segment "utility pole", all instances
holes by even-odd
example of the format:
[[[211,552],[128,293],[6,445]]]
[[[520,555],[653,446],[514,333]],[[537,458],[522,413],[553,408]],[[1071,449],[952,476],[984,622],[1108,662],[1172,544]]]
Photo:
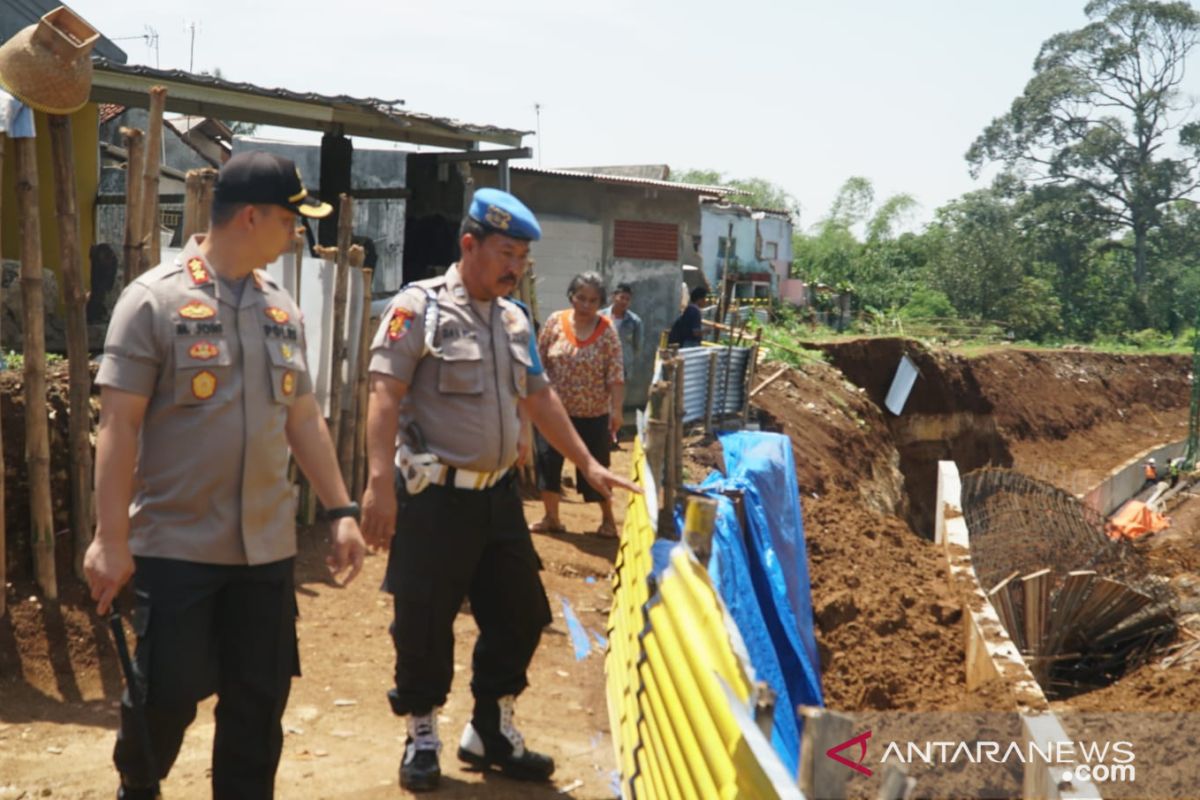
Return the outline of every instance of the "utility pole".
[[[189,68],[189,72],[194,72],[194,50],[196,30],[196,24],[194,21],[188,24],[188,28],[190,32],[190,47]]]
[[[542,157],[543,145],[540,126],[540,112],[542,107],[540,103],[535,102],[534,107],[536,119],[536,132],[538,143],[538,167],[541,168],[542,164]]]

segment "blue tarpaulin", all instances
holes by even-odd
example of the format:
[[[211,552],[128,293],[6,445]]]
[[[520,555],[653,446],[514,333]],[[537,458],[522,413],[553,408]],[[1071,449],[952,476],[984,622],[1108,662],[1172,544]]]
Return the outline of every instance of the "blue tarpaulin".
[[[719,501],[709,572],[741,634],[758,679],[766,681],[777,694],[771,745],[794,775],[798,767],[800,724],[794,710],[800,705],[823,706],[798,486],[790,441],[785,435],[755,432],[738,432],[721,435],[728,475],[712,474],[699,488]],[[722,491],[739,490],[743,495],[746,529],[743,533],[734,504]]]

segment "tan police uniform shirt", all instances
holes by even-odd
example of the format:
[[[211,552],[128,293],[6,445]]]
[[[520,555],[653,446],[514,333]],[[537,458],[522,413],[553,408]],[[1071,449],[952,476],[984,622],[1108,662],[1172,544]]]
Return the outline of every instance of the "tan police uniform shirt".
[[[400,415],[400,439],[413,448],[405,427],[415,420],[429,451],[450,467],[486,472],[509,468],[516,459],[519,431],[517,400],[548,385],[544,375],[529,375],[531,328],[523,309],[508,299],[485,302],[470,300],[455,263],[442,277],[415,283],[402,289],[389,304],[371,346],[370,371],[388,375],[409,385]],[[432,351],[427,352],[426,329],[428,291],[437,297],[436,330],[431,338]]]
[[[148,271],[124,290],[114,310],[96,383],[150,398],[140,434],[134,498],[130,507],[132,552],[136,555],[231,565],[271,563],[296,554],[293,490],[287,479],[288,449],[284,426],[293,400],[313,391],[304,355],[304,336],[299,310],[290,296],[261,269],[251,274],[238,301],[199,254],[200,235],[191,239],[178,259]]]

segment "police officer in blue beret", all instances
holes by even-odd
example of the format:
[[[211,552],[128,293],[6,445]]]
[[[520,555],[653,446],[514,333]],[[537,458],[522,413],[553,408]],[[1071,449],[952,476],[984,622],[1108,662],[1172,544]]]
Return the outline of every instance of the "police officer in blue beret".
[[[497,768],[515,779],[546,780],[554,771],[553,760],[527,748],[513,721],[514,701],[527,684],[526,670],[551,615],[512,468],[517,458],[521,411],[537,426],[549,443],[578,465],[590,484],[607,497],[615,486],[637,491],[633,485],[609,472],[589,454],[537,361],[529,319],[520,306],[508,298],[527,267],[530,244],[541,236],[534,214],[513,195],[493,189],[478,189],[460,229],[461,258],[443,276],[406,286],[391,301],[371,346],[368,427],[369,482],[363,497],[363,532],[370,542],[391,544],[385,585],[394,597],[395,686],[388,695],[395,714],[407,717],[407,736],[399,783],[410,791],[434,790],[440,781],[438,714],[448,695],[453,675],[454,619],[467,596],[480,631],[473,658],[474,713],[464,730],[457,753],[460,760],[479,768]]]

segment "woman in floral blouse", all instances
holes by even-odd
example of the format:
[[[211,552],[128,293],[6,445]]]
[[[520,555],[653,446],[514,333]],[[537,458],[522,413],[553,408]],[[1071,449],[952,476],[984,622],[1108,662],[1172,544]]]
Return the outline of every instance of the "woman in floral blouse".
[[[550,381],[560,397],[576,429],[592,454],[602,464],[608,466],[612,437],[621,426],[624,391],[624,374],[620,339],[610,321],[598,312],[605,304],[606,294],[602,278],[594,271],[575,276],[567,290],[571,308],[552,314],[542,327],[538,340],[539,353]],[[563,456],[544,442],[539,442],[539,479],[545,516],[531,528],[538,532],[561,532],[565,530],[558,516]],[[600,503],[603,517],[597,535],[616,538],[617,532],[611,503],[588,484],[577,470],[576,483],[585,501]]]

